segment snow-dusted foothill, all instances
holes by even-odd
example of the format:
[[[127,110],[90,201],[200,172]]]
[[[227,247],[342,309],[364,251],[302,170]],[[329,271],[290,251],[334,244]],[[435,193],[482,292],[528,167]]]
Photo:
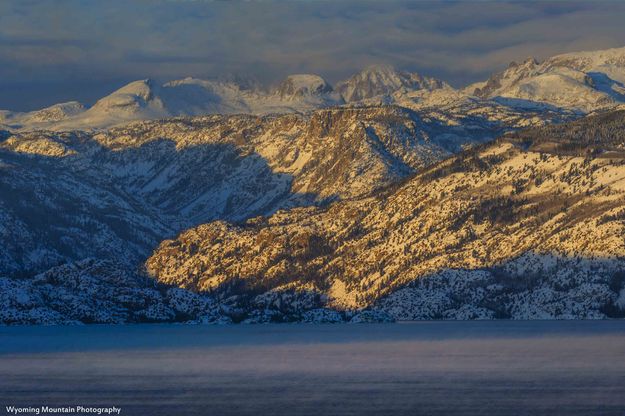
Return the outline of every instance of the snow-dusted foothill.
[[[601,114],[572,123],[524,131],[472,149],[427,167],[402,183],[361,198],[338,202],[327,207],[310,207],[279,211],[269,217],[257,218],[238,225],[221,222],[208,223],[181,233],[176,239],[164,241],[146,263],[148,273],[161,282],[200,291],[209,291],[226,296],[241,288],[251,292],[272,290],[288,285],[294,290],[318,292],[328,300],[322,306],[340,310],[371,309],[381,311],[396,319],[600,318],[621,316],[625,260],[625,198],[625,112]]]

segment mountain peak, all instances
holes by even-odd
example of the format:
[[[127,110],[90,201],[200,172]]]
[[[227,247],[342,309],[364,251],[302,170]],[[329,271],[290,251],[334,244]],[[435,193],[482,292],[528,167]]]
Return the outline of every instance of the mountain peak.
[[[508,64],[508,69],[523,67],[533,67],[539,65],[539,61],[535,58],[531,56],[529,57],[528,57],[521,63],[520,64],[515,61],[510,62],[509,66]]]
[[[365,67],[359,74],[378,74],[382,73],[389,74],[395,74],[398,72],[394,66],[390,64],[382,63],[377,64],[372,64]]]
[[[394,67],[388,64],[377,64],[368,66],[358,73],[337,85],[337,89],[343,96],[345,100],[349,102],[358,101],[382,95],[388,95],[402,89],[423,90],[421,89],[430,90],[444,88],[447,84],[436,79],[422,76],[419,74],[396,70]]]
[[[286,77],[278,86],[276,90],[276,94],[283,98],[289,98],[309,96],[317,96],[333,92],[332,87],[320,76],[312,74],[294,74]]]
[[[587,112],[625,102],[625,89],[622,85],[625,81],[625,48],[610,49],[586,52],[576,52],[559,55],[549,58],[543,62],[539,62],[533,57],[528,58],[520,64],[513,62],[503,71],[492,75],[487,81],[473,91],[474,95],[484,98],[493,98],[514,105],[528,107],[549,105],[553,107],[571,109],[575,111]]]
[[[111,94],[103,99],[104,100],[110,97],[117,96],[127,95],[128,96],[135,96],[145,101],[147,101],[151,99],[153,95],[153,92],[156,87],[155,83],[151,78],[146,78],[146,79],[134,81],[129,83],[115,91]]]

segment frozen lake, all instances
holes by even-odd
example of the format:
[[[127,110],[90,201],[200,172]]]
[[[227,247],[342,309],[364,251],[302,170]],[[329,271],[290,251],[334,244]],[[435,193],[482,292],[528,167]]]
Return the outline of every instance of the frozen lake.
[[[511,414],[520,415],[625,415],[625,321],[542,321],[534,322],[496,321],[492,322],[430,322],[378,325],[306,325],[208,326],[162,325],[63,327],[0,327],[0,414],[5,414],[5,406],[121,406],[123,415],[448,415],[460,414],[479,415]]]

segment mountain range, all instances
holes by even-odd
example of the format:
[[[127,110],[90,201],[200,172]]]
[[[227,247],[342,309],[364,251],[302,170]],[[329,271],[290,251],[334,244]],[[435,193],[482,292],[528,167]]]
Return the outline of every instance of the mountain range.
[[[377,65],[369,67],[333,87],[319,75],[299,74],[289,76],[274,87],[265,89],[246,82],[207,80],[188,78],[166,82],[161,85],[150,79],[135,81],[102,98],[89,108],[77,102],[60,103],[44,109],[25,113],[6,111],[0,111],[0,123],[11,129],[45,129],[60,130],[105,128],[137,120],[159,119],[177,116],[191,116],[213,114],[262,114],[303,112],[332,106],[372,104],[376,105],[393,103],[408,107],[419,106],[423,100],[436,107],[444,103],[471,99],[487,106],[491,100],[504,107],[523,110],[534,108],[586,113],[625,103],[625,47],[600,51],[572,53],[555,56],[540,63],[531,57],[521,64],[511,63],[508,68],[485,81],[457,90],[441,80],[395,69],[387,65]]]
[[[558,55],[540,63],[530,58],[467,88],[455,89],[443,81],[381,65],[368,68],[333,87],[318,75],[292,75],[268,90],[232,82],[188,78],[160,84],[150,80],[132,82],[89,107],[73,101],[30,113],[0,112],[0,323],[64,323],[172,321],[213,322],[357,322],[427,319],[488,319],[599,318],[623,316],[625,309],[625,205],[625,48]]]

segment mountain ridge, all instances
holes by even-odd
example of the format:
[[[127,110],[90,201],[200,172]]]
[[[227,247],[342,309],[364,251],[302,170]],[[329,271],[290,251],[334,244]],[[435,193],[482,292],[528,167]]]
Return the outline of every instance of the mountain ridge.
[[[526,100],[528,105],[551,105],[557,107],[565,107],[584,112],[588,112],[621,104],[625,101],[625,89],[622,84],[625,80],[625,47],[598,51],[575,52],[553,56],[540,63],[535,58],[529,58],[521,64],[513,62],[504,71],[494,74],[482,85],[469,92],[480,97],[501,100]]]
[[[3,234],[26,236],[29,222],[45,217],[55,231],[72,218],[80,221],[60,231],[58,247],[94,247],[94,241],[78,240],[90,235],[103,236],[103,247],[118,251],[76,253],[74,259],[53,253],[53,240],[39,220],[30,241],[44,242],[23,258],[51,258],[53,267],[34,269],[18,278],[1,276],[3,310],[0,317],[4,323],[42,323],[184,321],[221,323],[240,322],[357,322],[426,319],[595,319],[622,316],[625,308],[623,223],[625,110],[600,114],[564,124],[506,133],[495,141],[482,143],[439,161],[429,162],[400,177],[329,204],[287,205],[257,217],[219,219],[211,222],[195,218],[202,225],[180,224],[177,236],[161,241],[173,229],[152,237],[135,232],[150,221],[126,216],[133,206],[165,210],[175,198],[152,193],[159,188],[176,190],[185,179],[172,171],[173,182],[163,181],[162,171],[147,170],[145,155],[153,155],[158,166],[171,155],[162,149],[195,148],[200,137],[217,139],[238,122],[245,128],[228,133],[233,143],[265,136],[255,116],[213,116],[165,121],[152,121],[97,134],[97,142],[113,151],[101,153],[88,136],[53,135],[43,141],[39,133],[29,133],[30,139],[9,136],[2,144],[3,193],[9,185],[13,196],[20,179],[33,197],[14,199],[29,204],[44,196],[41,213],[23,219],[3,218]],[[303,115],[261,116],[267,128],[284,132],[302,121],[310,130],[310,139],[341,136],[335,133],[351,126],[349,116],[363,121],[368,111],[372,126],[382,122],[394,127],[406,109],[382,107],[387,113],[349,108],[320,110],[315,120]],[[133,229],[135,251],[139,240],[148,239],[157,250],[144,250],[138,257],[149,256],[144,271],[120,263],[132,247],[110,239],[127,229]],[[114,188],[101,188],[102,197],[84,200],[95,191],[85,186],[95,178],[71,176],[93,165],[92,156],[108,169]],[[293,157],[275,152],[276,159],[266,159],[273,171],[280,163],[301,170]],[[262,195],[276,186],[270,183],[267,189],[256,184],[239,195],[254,204],[259,195],[245,195],[254,188]],[[61,199],[63,195],[89,203],[81,214]],[[403,135],[386,133],[378,126],[375,130],[386,147]],[[105,212],[112,222],[93,223],[84,213]],[[70,214],[61,221],[50,221],[51,208]],[[214,178],[215,172],[186,167],[181,170]],[[192,151],[185,160],[214,166]],[[76,235],[68,231],[81,222],[91,226]],[[49,158],[34,166],[35,152],[44,152]],[[138,205],[122,195],[145,195]],[[20,157],[29,160],[28,170],[18,170]],[[172,220],[151,223],[152,233]],[[16,211],[3,200],[3,216]],[[371,139],[365,128],[359,140],[364,144]],[[326,175],[329,169],[315,161],[313,165]],[[373,147],[367,147],[377,158],[386,155]],[[45,177],[58,177],[58,182],[37,182]],[[68,309],[67,304],[81,304],[85,307]],[[31,249],[27,240],[19,252]],[[210,148],[206,155],[221,156]],[[141,214],[154,220],[149,210]],[[158,139],[169,136],[170,143]]]
[[[597,157],[582,148],[556,146],[540,131],[505,138],[460,154],[425,168],[407,180],[380,193],[357,200],[340,202],[325,208],[300,208],[249,221],[242,226],[219,222],[203,225],[162,243],[147,262],[147,271],[162,282],[197,291],[224,292],[224,298],[232,295],[230,278],[252,291],[316,290],[328,297],[326,306],[341,309],[371,307],[400,320],[412,313],[416,320],[421,313],[409,310],[423,296],[439,296],[441,301],[452,303],[446,290],[418,289],[421,278],[448,279],[449,273],[467,278],[478,277],[483,291],[496,282],[493,270],[505,271],[508,286],[523,277],[524,269],[536,274],[537,283],[518,296],[530,296],[539,289],[550,295],[529,309],[515,311],[505,308],[519,308],[520,297],[507,298],[506,289],[498,287],[472,294],[479,297],[479,303],[455,303],[465,316],[493,317],[499,312],[492,307],[484,309],[485,302],[512,302],[507,306],[497,305],[518,318],[537,316],[555,318],[564,316],[605,317],[597,305],[608,307],[625,299],[625,290],[618,282],[612,291],[612,280],[624,266],[625,250],[622,216],[625,187],[623,135],[622,127],[613,138],[596,144]],[[552,306],[568,296],[575,296],[579,315],[562,305],[560,314]],[[613,125],[625,126],[625,111],[585,121],[587,129],[603,117],[614,117]],[[545,270],[552,270],[562,275],[562,290]],[[526,149],[529,137],[535,141]],[[433,297],[434,306],[443,307]]]
[[[0,123],[12,130],[24,129],[29,130],[43,129],[64,130],[106,128],[139,120],[158,119],[176,116],[191,116],[211,114],[258,114],[305,112],[327,107],[390,104],[405,105],[411,108],[426,100],[432,105],[446,106],[450,100],[458,104],[471,99],[479,103],[477,107],[500,106],[503,111],[524,111],[530,109],[542,111],[576,112],[580,115],[625,104],[625,47],[600,51],[575,52],[553,56],[541,63],[530,57],[519,64],[513,62],[504,71],[494,74],[486,81],[458,90],[438,79],[396,69],[389,65],[371,65],[333,87],[320,76],[308,74],[292,74],[272,88],[264,89],[253,83],[232,78],[221,80],[205,80],[194,78],[185,78],[166,82],[160,85],[153,81],[141,80],[132,82],[104,97],[89,108],[77,103],[57,104],[42,110],[24,113],[0,111]]]

